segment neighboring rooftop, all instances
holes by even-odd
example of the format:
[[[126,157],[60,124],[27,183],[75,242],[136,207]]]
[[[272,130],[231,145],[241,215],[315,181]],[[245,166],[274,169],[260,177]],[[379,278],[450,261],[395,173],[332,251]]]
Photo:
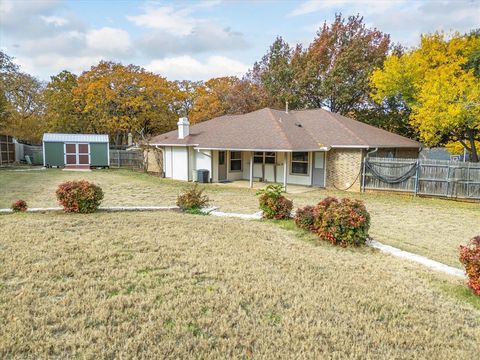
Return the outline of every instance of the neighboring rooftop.
[[[190,126],[190,135],[183,139],[179,139],[177,129],[155,137],[151,140],[151,144],[160,145],[184,145],[208,149],[259,150],[306,150],[328,149],[333,147],[384,148],[400,147],[407,148],[421,148],[421,144],[413,140],[323,109],[301,110],[287,112],[265,108],[250,113],[239,115],[226,115],[194,125]]]
[[[95,142],[102,143],[109,142],[109,136],[105,134],[75,134],[53,133],[44,133],[43,137],[43,141],[46,142],[91,142],[89,143]]]

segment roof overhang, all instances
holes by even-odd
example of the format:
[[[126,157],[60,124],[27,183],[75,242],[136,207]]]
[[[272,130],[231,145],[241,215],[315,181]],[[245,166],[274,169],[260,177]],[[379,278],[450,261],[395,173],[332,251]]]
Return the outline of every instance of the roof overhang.
[[[332,145],[331,148],[338,148],[355,149],[359,149],[390,148],[418,148],[418,149],[422,148],[422,144],[402,145],[388,144],[390,145]]]
[[[233,151],[237,151],[268,152],[299,152],[322,151],[327,151],[330,149],[327,147],[313,148],[307,149],[279,149],[257,148],[245,148],[223,147],[201,147],[200,146],[193,148],[196,150],[204,150]]]

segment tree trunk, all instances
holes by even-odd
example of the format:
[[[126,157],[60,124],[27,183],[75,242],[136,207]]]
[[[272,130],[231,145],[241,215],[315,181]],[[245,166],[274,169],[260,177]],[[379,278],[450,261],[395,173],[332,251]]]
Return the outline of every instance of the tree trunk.
[[[479,159],[476,147],[475,140],[475,134],[473,129],[468,129],[467,132],[469,138],[470,146],[471,152],[470,150],[471,157],[470,161],[475,163],[479,162]]]

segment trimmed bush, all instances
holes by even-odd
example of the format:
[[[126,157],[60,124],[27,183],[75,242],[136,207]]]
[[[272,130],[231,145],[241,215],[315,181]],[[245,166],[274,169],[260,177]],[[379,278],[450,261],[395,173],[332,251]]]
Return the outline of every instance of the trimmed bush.
[[[177,196],[176,204],[184,211],[188,210],[191,212],[192,209],[200,209],[208,205],[209,201],[209,197],[203,194],[205,188],[199,188],[197,183],[194,186],[186,190]]]
[[[14,212],[23,212],[27,211],[27,204],[25,200],[19,199],[12,203],[11,208]]]
[[[368,232],[370,225],[370,216],[365,207],[362,201],[345,198],[339,201],[335,198],[326,198],[317,205],[315,212],[315,219],[314,226],[316,232],[321,239],[343,247],[351,245],[357,246],[364,244],[368,238]]]
[[[353,245],[357,246],[365,243],[368,237],[368,232],[370,224],[370,216],[362,201],[345,198],[340,201],[334,197],[327,197],[321,201],[315,206],[308,206],[298,209],[295,218],[295,222],[298,227],[314,232],[323,240],[328,241],[335,245],[339,245],[345,247],[349,245]]]
[[[86,213],[92,213],[97,210],[104,196],[102,189],[98,186],[85,180],[79,181],[68,181],[59,185],[56,191],[57,200],[63,207],[65,212]]]
[[[316,207],[315,206],[307,205],[306,207],[296,209],[295,218],[294,216],[295,223],[298,227],[303,229],[306,230],[311,231],[314,229],[315,215],[315,211]]]
[[[468,286],[472,289],[475,294],[480,296],[480,235],[471,239],[469,243],[465,246],[460,246],[460,257],[459,255],[460,262],[464,265],[465,269],[468,279]]]
[[[256,194],[259,198],[259,206],[263,213],[263,217],[269,219],[278,219],[276,220],[289,219],[290,217],[293,206],[293,202],[282,195],[283,187],[280,185],[275,185],[271,184],[266,186],[266,188],[259,190]]]

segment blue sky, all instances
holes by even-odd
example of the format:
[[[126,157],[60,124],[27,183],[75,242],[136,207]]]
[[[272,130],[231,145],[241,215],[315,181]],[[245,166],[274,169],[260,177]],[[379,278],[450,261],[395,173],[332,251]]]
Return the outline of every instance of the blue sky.
[[[103,59],[137,64],[171,79],[187,79],[198,80],[218,76],[233,75],[242,76],[255,61],[261,58],[276,36],[280,35],[291,44],[301,43],[307,45],[313,40],[316,31],[325,21],[332,22],[335,13],[341,12],[345,16],[359,14],[363,16],[366,23],[392,35],[392,40],[407,46],[417,45],[421,33],[437,31],[467,31],[480,25],[480,0],[394,1],[369,0],[259,1],[233,1],[223,0],[195,1],[147,1],[79,0],[75,1],[47,0],[0,0],[0,48],[15,58],[24,70],[44,80],[64,69],[79,73]]]

